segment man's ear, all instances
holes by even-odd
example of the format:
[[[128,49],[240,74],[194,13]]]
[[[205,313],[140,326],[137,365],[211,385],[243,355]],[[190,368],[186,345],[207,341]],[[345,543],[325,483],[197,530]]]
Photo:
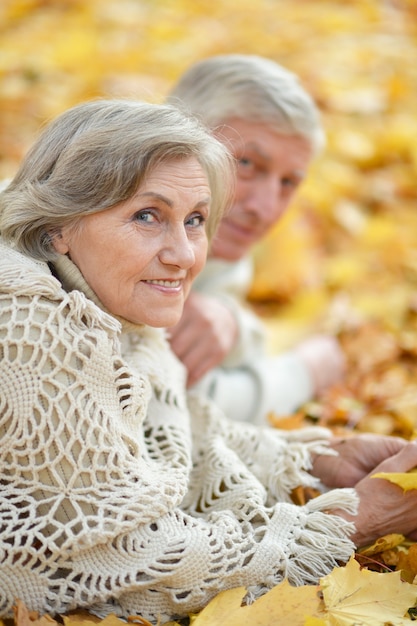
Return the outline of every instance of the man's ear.
[[[69,247],[65,237],[63,233],[62,229],[57,229],[48,233],[51,239],[52,244],[56,252],[63,255],[67,254],[69,251]]]

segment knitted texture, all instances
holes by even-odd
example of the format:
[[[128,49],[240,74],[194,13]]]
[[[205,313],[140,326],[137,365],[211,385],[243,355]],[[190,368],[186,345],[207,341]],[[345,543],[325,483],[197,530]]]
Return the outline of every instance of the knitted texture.
[[[232,419],[264,426],[268,425],[268,415],[272,413],[285,416],[294,412],[314,395],[313,382],[309,368],[294,348],[272,353],[267,346],[268,342],[265,327],[258,316],[248,306],[246,296],[250,288],[253,271],[253,260],[250,255],[236,261],[228,261],[216,258],[208,258],[205,267],[193,284],[193,289],[203,295],[213,297],[229,309],[237,326],[238,338],[233,348],[219,365],[208,372],[196,383],[195,389],[210,398]]]
[[[292,504],[289,495],[294,486],[316,484],[308,473],[311,452],[327,452],[324,440],[305,440],[275,431],[229,421],[210,402],[184,392],[184,370],[169,349],[163,331],[146,327],[133,327],[105,313],[71,262],[63,257],[56,268],[60,281],[53,277],[47,265],[31,260],[0,242],[0,523],[0,615],[9,616],[16,598],[22,599],[30,609],[54,614],[85,606],[102,617],[112,611],[119,615],[140,614],[156,623],[200,610],[219,590],[243,585],[247,587],[249,602],[286,577],[294,584],[315,583],[340,561],[347,561],[354,547],[348,537],[353,525],[323,512],[333,507],[354,511],[357,503],[353,490],[337,490],[322,495],[301,508]]]

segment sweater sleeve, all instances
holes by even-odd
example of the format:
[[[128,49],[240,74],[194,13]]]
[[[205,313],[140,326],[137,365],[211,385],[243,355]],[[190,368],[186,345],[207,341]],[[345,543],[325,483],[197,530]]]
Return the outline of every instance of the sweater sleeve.
[[[250,282],[252,266],[249,259],[244,259],[238,263],[227,263],[212,258],[195,285],[198,291],[217,298],[227,306],[233,315],[238,327],[238,339],[233,349],[220,365],[209,372],[195,385],[195,389],[204,394],[218,404],[229,418],[240,421],[266,425],[268,413],[272,412],[278,415],[287,415],[292,413],[313,396],[313,386],[310,374],[304,362],[295,351],[290,350],[274,355],[267,354],[265,348],[265,334],[262,322],[244,303],[244,296]]]
[[[203,271],[197,278],[193,286],[194,290],[216,298],[230,310],[236,322],[238,331],[236,343],[221,365],[229,368],[237,367],[263,351],[264,339],[264,328],[259,319],[245,303],[245,297],[250,284],[253,271],[252,263],[250,258],[245,258],[238,262],[228,262],[217,259],[209,259]]]
[[[286,415],[291,414],[312,397],[313,390],[310,376],[303,362],[295,352],[289,351],[275,356],[259,356],[248,362],[235,367],[219,367],[212,370],[195,385],[196,389],[214,401],[224,412],[228,417],[234,420],[254,423],[260,425],[267,425],[267,414]]]

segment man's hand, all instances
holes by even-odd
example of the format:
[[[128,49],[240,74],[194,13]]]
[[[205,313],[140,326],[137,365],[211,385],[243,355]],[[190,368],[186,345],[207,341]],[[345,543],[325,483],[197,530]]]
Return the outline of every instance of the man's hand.
[[[199,379],[211,369],[220,364],[233,347],[236,342],[238,334],[237,322],[229,308],[215,298],[195,292],[191,292],[185,303],[183,314],[179,323],[170,330],[170,341],[172,349],[185,366],[188,372],[187,386],[189,387],[196,383]]]
[[[389,533],[400,533],[415,540],[417,533],[417,521],[416,517],[417,503],[417,490],[412,490],[405,492],[399,487],[381,478],[373,478],[369,475],[358,482],[355,487],[360,499],[358,515],[350,515],[343,511],[331,511],[350,521],[355,523],[356,531],[351,538],[357,546],[364,546]],[[373,469],[371,474],[382,472],[407,472],[417,466],[417,442],[406,442],[399,451],[385,460]]]
[[[338,456],[318,455],[313,462],[313,468],[311,473],[320,479],[322,483],[331,488],[340,487],[353,487],[367,475],[373,472],[380,463],[400,452],[407,444],[407,440],[397,437],[375,435],[370,433],[365,433],[344,438],[334,438],[330,440],[330,447],[338,452]]]

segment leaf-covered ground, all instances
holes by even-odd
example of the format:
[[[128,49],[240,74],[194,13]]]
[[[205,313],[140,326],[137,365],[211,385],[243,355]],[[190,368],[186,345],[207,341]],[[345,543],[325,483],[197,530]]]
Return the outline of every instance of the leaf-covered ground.
[[[42,124],[74,103],[96,96],[131,96],[160,102],[172,83],[191,62],[208,55],[229,52],[254,53],[269,56],[297,72],[320,106],[328,137],[325,153],[317,160],[302,191],[286,217],[256,251],[257,272],[250,298],[267,323],[271,351],[284,348],[313,330],[327,330],[338,334],[345,348],[349,366],[345,382],[283,421],[271,414],[271,423],[290,428],[313,423],[327,424],[337,432],[368,431],[415,438],[417,429],[417,2],[413,0],[223,0],[217,3],[210,0],[1,0],[0,13],[0,179],[11,176]],[[417,547],[396,536],[384,539],[357,559],[370,570],[399,569],[409,583],[417,575]],[[20,607],[19,624],[32,622]],[[311,617],[309,624],[323,624],[322,618]],[[270,623],[260,614],[259,624]]]

